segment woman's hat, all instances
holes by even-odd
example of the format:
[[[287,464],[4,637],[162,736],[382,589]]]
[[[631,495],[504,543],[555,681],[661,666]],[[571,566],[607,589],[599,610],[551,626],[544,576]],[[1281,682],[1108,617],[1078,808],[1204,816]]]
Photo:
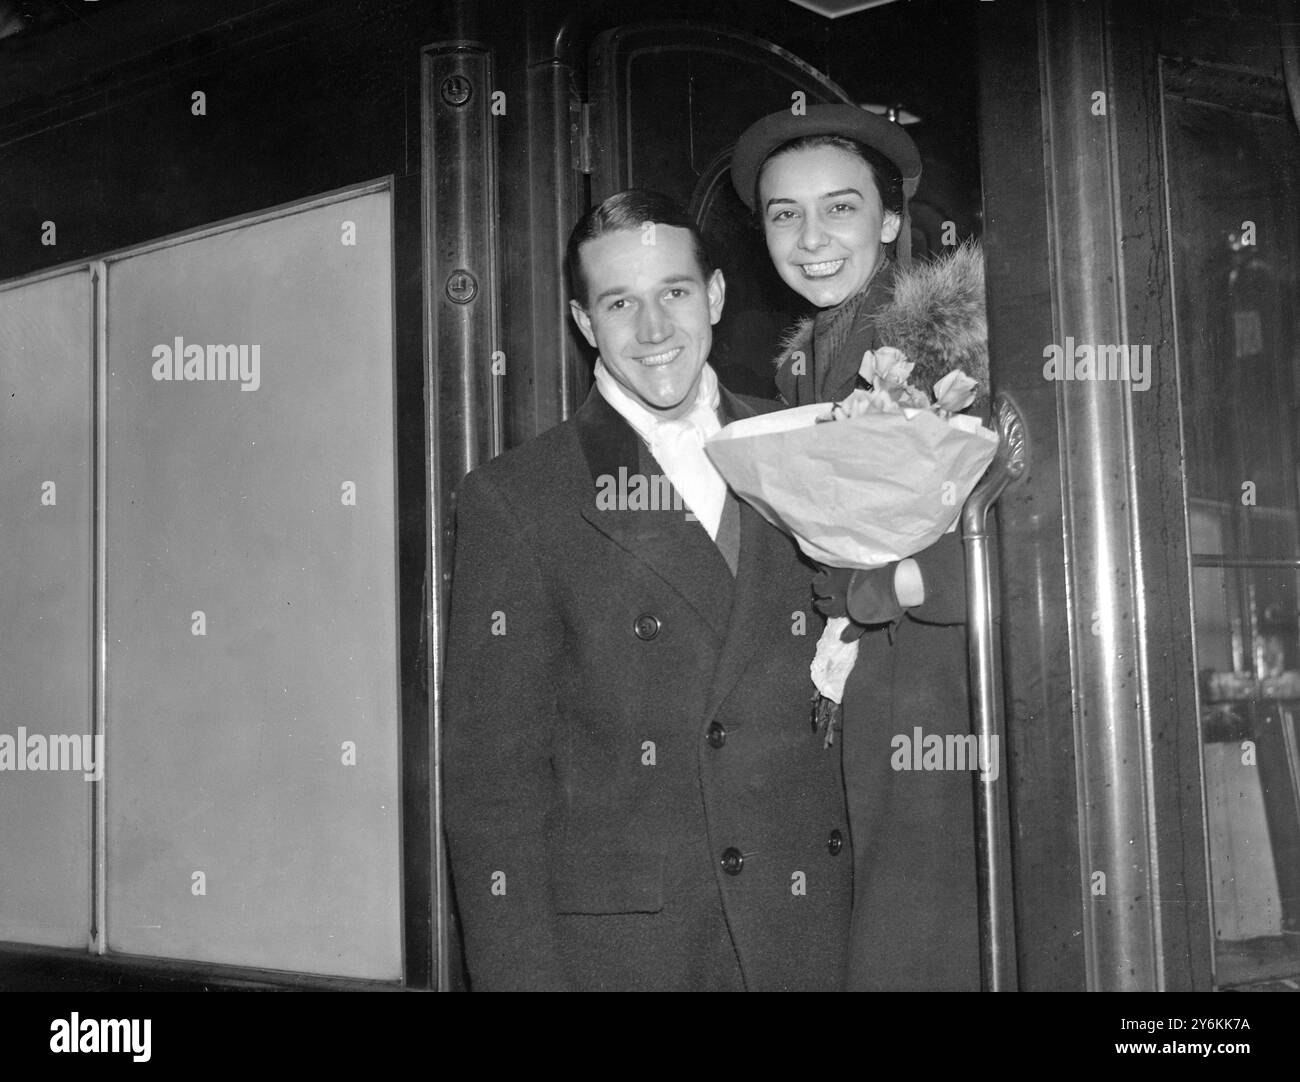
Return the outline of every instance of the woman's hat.
[[[920,154],[912,139],[899,124],[851,104],[812,105],[798,116],[788,108],[760,119],[744,131],[737,142],[731,162],[731,177],[738,195],[749,209],[754,210],[755,186],[759,170],[769,154],[788,141],[806,136],[837,135],[853,139],[880,153],[898,168],[903,180],[904,198],[911,198],[916,192],[921,172]]]

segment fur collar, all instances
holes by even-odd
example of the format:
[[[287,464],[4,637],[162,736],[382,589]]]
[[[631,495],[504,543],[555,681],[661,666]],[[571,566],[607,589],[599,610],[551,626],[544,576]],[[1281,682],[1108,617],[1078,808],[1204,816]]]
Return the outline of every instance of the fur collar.
[[[891,297],[874,317],[878,341],[899,348],[915,365],[913,382],[928,389],[952,368],[959,368],[977,381],[981,398],[987,394],[989,378],[983,254],[978,242],[968,241],[928,262],[914,264],[910,269],[895,268]],[[779,367],[788,364],[795,350],[811,351],[814,319],[802,318],[783,336],[775,363]]]

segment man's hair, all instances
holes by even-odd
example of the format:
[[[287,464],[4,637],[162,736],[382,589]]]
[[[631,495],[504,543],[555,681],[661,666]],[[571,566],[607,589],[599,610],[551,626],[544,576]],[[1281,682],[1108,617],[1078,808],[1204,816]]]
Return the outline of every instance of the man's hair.
[[[766,157],[756,173],[754,201],[755,212],[761,221],[763,214],[763,208],[759,198],[762,175],[768,163],[778,156],[791,152],[826,147],[833,147],[860,158],[867,166],[874,180],[883,210],[902,216],[905,204],[901,172],[895,164],[874,149],[854,139],[834,134],[818,134],[795,138],[780,145]]]
[[[695,256],[703,279],[707,282],[715,267],[696,223],[676,201],[660,193],[644,189],[627,189],[611,196],[585,213],[575,226],[569,238],[564,261],[572,298],[585,309],[589,300],[587,284],[580,260],[580,249],[583,244],[614,232],[640,230],[647,222],[687,229],[691,234]]]

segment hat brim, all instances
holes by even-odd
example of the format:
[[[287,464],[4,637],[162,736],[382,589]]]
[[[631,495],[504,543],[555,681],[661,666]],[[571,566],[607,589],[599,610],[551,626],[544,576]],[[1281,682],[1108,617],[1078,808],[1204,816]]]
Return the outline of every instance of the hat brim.
[[[786,109],[764,117],[745,130],[736,143],[731,162],[731,176],[736,192],[747,207],[754,210],[755,186],[760,168],[769,155],[785,142],[806,136],[838,135],[858,141],[881,154],[898,168],[902,177],[904,196],[909,199],[916,193],[921,173],[921,158],[915,143],[901,126],[886,118],[849,104],[810,106],[799,116]]]

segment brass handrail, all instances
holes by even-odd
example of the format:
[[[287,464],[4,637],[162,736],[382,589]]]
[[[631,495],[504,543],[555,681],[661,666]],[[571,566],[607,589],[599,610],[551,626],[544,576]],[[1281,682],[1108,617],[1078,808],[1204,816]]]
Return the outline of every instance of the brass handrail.
[[[993,613],[993,595],[987,525],[988,512],[1008,485],[1027,473],[1028,450],[1023,418],[1010,397],[1000,393],[995,400],[994,422],[1001,441],[995,458],[965,504],[962,515],[968,590],[968,637],[972,704],[979,743],[991,756],[1005,756],[1001,734],[1004,715],[1000,674],[1000,651]],[[999,786],[998,779],[1008,778],[1005,757],[997,769],[977,774],[976,840],[982,974],[986,991],[1015,990],[1017,984],[1011,882],[1009,815],[1005,782]]]

